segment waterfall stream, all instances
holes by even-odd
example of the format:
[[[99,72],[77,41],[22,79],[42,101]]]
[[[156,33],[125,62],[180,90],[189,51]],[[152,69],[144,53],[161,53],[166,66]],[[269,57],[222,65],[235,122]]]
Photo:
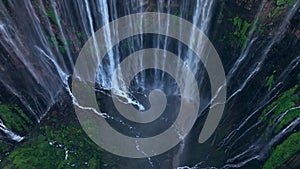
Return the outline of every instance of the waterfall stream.
[[[71,98],[73,105],[79,109],[92,111],[109,121],[115,128],[132,136],[139,137],[151,136],[165,128],[169,128],[177,115],[163,116],[159,119],[166,122],[162,125],[155,123],[156,127],[145,129],[113,114],[114,109],[112,98],[116,97],[120,102],[131,105],[141,112],[148,110],[151,106],[149,100],[151,91],[158,88],[165,93],[168,99],[167,108],[173,111],[178,110],[169,104],[179,104],[178,100],[181,96],[178,84],[169,74],[159,70],[144,70],[135,75],[128,90],[125,84],[126,72],[119,72],[117,89],[112,83],[114,73],[120,63],[129,55],[143,49],[154,48],[171,51],[179,57],[195,76],[199,87],[201,102],[197,120],[190,133],[185,139],[168,153],[155,157],[150,157],[143,161],[139,161],[135,164],[134,160],[130,160],[126,165],[132,168],[142,164],[147,168],[155,168],[164,166],[181,169],[196,168],[237,168],[248,167],[266,160],[272,148],[296,130],[299,130],[300,117],[294,119],[278,133],[274,134],[274,130],[288,112],[300,108],[296,105],[281,113],[272,125],[267,127],[264,121],[258,119],[262,111],[294,83],[296,78],[294,74],[300,71],[300,53],[288,53],[288,50],[299,52],[295,44],[299,44],[299,37],[289,44],[283,44],[291,30],[292,20],[299,16],[300,1],[296,0],[294,4],[279,13],[277,23],[272,25],[268,16],[267,11],[271,3],[266,0],[257,1],[255,12],[251,11],[251,18],[247,18],[251,24],[246,35],[247,39],[239,51],[232,51],[237,56],[223,56],[231,51],[223,51],[222,45],[217,43],[218,38],[216,34],[228,29],[227,25],[218,25],[218,17],[222,7],[221,2],[214,0],[181,1],[177,0],[154,1],[150,0],[130,0],[126,1],[108,0],[78,0],[74,1],[36,0],[29,1],[11,0],[2,0],[0,4],[0,82],[5,88],[0,90],[7,90],[18,99],[31,115],[37,123],[41,122],[54,105],[60,102],[59,97],[67,93]],[[170,14],[183,18],[193,24],[210,38],[218,51],[225,70],[228,91],[227,95],[225,112],[216,131],[207,142],[202,145],[198,143],[199,132],[202,127],[212,100],[217,96],[211,96],[209,77],[204,65],[186,45],[171,37],[151,34],[136,35],[123,40],[106,53],[96,72],[94,93],[101,98],[100,112],[90,107],[81,105],[73,94],[70,82],[73,77],[83,80],[73,72],[77,58],[86,41],[93,36],[97,30],[111,22],[128,15],[146,12],[158,12]],[[26,136],[18,133],[7,127],[0,116],[0,139],[21,142]],[[271,72],[276,69],[278,75],[273,85],[267,91],[264,85],[267,76],[266,72]],[[113,40],[110,35],[119,38],[119,33],[112,29],[104,36],[104,41],[107,46],[112,46]],[[162,65],[166,67],[169,63],[165,57],[154,56],[154,65]],[[94,47],[95,55],[100,57],[101,53],[97,47],[102,45],[93,38],[91,42]],[[275,52],[281,51],[279,46],[288,45],[284,56],[277,56]],[[184,78],[178,62],[176,77]],[[136,25],[135,20],[131,20],[127,22],[133,30]],[[286,60],[273,61],[272,57],[287,57]],[[142,60],[135,65],[138,70],[144,64]],[[136,149],[144,153],[140,145],[136,141]],[[273,26],[262,35],[263,30],[269,25]],[[195,35],[190,35],[190,43],[193,43]],[[118,28],[125,25],[114,25]],[[158,29],[164,29],[159,24]],[[144,29],[141,25],[137,29]],[[223,43],[232,43],[227,40]],[[164,18],[154,18],[159,20]]]

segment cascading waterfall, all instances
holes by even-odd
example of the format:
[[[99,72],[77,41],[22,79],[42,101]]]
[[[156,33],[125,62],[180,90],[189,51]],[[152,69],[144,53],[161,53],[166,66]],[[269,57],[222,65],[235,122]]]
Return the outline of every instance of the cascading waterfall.
[[[0,118],[0,130],[1,130],[13,140],[19,142],[23,140],[23,137],[20,136],[15,134],[16,133],[14,133],[4,125],[2,120]]]
[[[68,93],[74,105],[82,109],[90,109],[79,104],[71,91],[70,82],[77,57],[84,43],[102,26],[123,16],[136,13],[149,12],[164,12],[184,18],[192,23],[211,38],[214,31],[210,28],[217,25],[215,20],[218,2],[213,0],[180,1],[176,0],[156,1],[150,0],[110,1],[96,0],[92,1],[84,0],[69,1],[41,0],[23,1],[14,0],[10,1],[0,1],[0,81],[7,91],[17,97],[38,123],[45,117],[52,106],[60,102],[59,96]],[[204,168],[208,166],[212,168],[241,168],[256,160],[261,161],[266,159],[271,148],[299,127],[300,117],[295,119],[281,131],[274,135],[272,130],[260,128],[264,122],[257,119],[262,110],[284,91],[292,80],[287,76],[299,70],[300,55],[296,53],[288,63],[284,63],[275,84],[266,92],[264,87],[256,88],[250,87],[258,77],[262,78],[262,72],[266,70],[267,64],[274,49],[284,39],[291,21],[299,13],[300,1],[296,0],[294,4],[283,12],[281,20],[268,35],[262,36],[259,32],[269,21],[265,11],[270,2],[262,0],[258,6],[247,35],[247,40],[242,49],[239,56],[233,59],[228,59],[224,56],[220,56],[225,68],[229,91],[226,103],[233,112],[238,112],[239,99],[243,101],[241,111],[245,111],[245,116],[237,115],[240,119],[232,118],[231,110],[226,110],[225,116],[220,125],[226,129],[221,135],[215,134],[204,146],[198,144],[194,151],[191,145],[195,145],[192,140],[197,137],[199,133],[194,131],[171,152],[171,166],[175,168]],[[175,82],[167,73],[157,70],[143,71],[135,76],[129,90],[122,84],[125,72],[118,74],[119,81],[118,88],[113,88],[111,83],[113,74],[120,63],[128,55],[145,48],[156,48],[166,50],[170,50],[178,55],[196,76],[197,81],[200,86],[201,100],[199,119],[195,125],[196,131],[200,127],[213,97],[206,91],[210,89],[207,74],[201,61],[193,56],[193,52],[184,45],[167,36],[159,35],[137,35],[126,39],[115,46],[105,56],[97,71],[95,90],[102,98],[118,96],[122,102],[134,105],[137,109],[142,110],[149,109],[148,96],[149,92],[154,89],[160,89],[172,98],[180,97],[180,90]],[[7,127],[4,122],[0,119],[0,139],[19,142],[25,138]],[[139,130],[133,131],[134,126],[105,112],[99,115],[116,123],[125,128],[129,128],[132,135],[140,136]],[[214,152],[221,149],[225,151],[221,158],[226,164],[205,164],[205,160],[209,161]],[[247,145],[242,145],[245,139],[258,128],[263,133]],[[147,164],[149,168],[164,164],[156,164],[162,157],[147,158]],[[279,119],[272,125],[276,126],[289,111],[299,109],[299,106],[294,106],[281,114]],[[167,65],[165,58],[156,56],[154,59],[155,65]],[[198,150],[202,150],[209,155],[198,155],[201,162],[194,160]],[[105,44],[112,44],[111,36],[104,37]],[[129,24],[132,28],[136,26],[134,20],[130,20]],[[118,33],[108,29],[114,36],[119,37]],[[179,68],[176,76],[184,76]],[[172,123],[171,117],[165,119],[166,123]],[[212,145],[213,149],[205,149],[206,145]],[[99,46],[98,42],[94,39],[93,46]],[[144,62],[140,61],[137,67],[141,68]],[[249,106],[246,102],[245,97],[250,98]],[[98,49],[94,48],[96,55],[100,55]],[[190,35],[192,44],[194,35]],[[264,93],[263,97],[256,93]],[[244,92],[251,89],[251,93]],[[136,148],[140,149],[138,142]],[[217,134],[222,129],[217,129]],[[193,161],[188,161],[189,156]],[[116,25],[117,28],[124,25]],[[157,29],[163,29],[160,25]],[[106,105],[111,106],[109,101]]]
[[[299,60],[299,56],[290,62],[290,63],[279,77],[278,84],[267,94],[263,100],[263,106],[255,109],[243,122],[222,141],[230,145],[228,146],[230,150],[235,145],[237,141],[244,137],[249,132],[259,125],[261,121],[256,123],[246,129],[243,134],[239,133],[238,134],[237,138],[235,138],[236,133],[244,127],[253,117],[253,116],[257,114],[262,107],[270,101],[266,100],[269,98],[273,91],[277,89],[280,85],[284,84],[284,82],[287,78],[287,74],[294,70],[298,68]],[[275,33],[275,35],[269,41],[267,46],[262,52],[261,58],[259,60],[253,67],[252,71],[250,71],[250,74],[240,87],[228,98],[230,99],[239,92],[243,90],[243,89],[252,78],[255,74],[259,72],[271,49],[274,44],[282,39],[288,23],[295,14],[299,8],[300,3],[298,0],[287,14]],[[286,135],[286,133],[291,132],[295,128],[296,128],[299,123],[299,118],[297,118],[283,131],[277,135],[266,145],[262,148],[258,143],[264,138],[259,138],[255,144],[250,145],[248,149],[239,154],[232,158],[226,161],[230,163],[233,163],[240,158],[244,158],[245,154],[256,152],[256,151],[261,152],[256,155],[243,160],[243,161],[236,164],[227,164],[224,168],[236,167],[240,167],[253,160],[258,159],[264,158],[266,151],[269,150],[272,146]],[[242,54],[236,63],[237,67],[240,63],[246,57],[248,53],[242,53]],[[233,70],[229,75],[231,79],[232,73],[237,69],[235,66]],[[265,131],[266,133],[271,134],[270,131]],[[249,45],[252,45],[253,41],[252,43],[251,39]],[[294,107],[293,109],[298,109],[298,107]],[[265,1],[261,4],[264,5]],[[256,38],[254,36],[254,41]],[[231,140],[234,138],[234,141]]]

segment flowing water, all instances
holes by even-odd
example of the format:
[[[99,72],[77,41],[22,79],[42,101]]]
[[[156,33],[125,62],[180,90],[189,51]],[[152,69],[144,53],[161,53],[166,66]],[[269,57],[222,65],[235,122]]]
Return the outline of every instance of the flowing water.
[[[111,125],[129,135],[136,136],[147,136],[156,134],[169,127],[174,119],[173,115],[162,117],[164,124],[158,124],[156,128],[137,126],[135,130],[131,130],[134,124],[121,118],[110,118],[115,116],[110,93],[112,89],[111,77],[119,63],[130,54],[139,50],[149,48],[158,48],[171,51],[180,57],[196,76],[197,82],[200,87],[201,101],[199,117],[190,134],[177,146],[169,152],[157,157],[152,157],[145,160],[129,160],[124,165],[133,168],[137,166],[145,166],[145,168],[217,168],[233,168],[250,167],[266,159],[271,148],[294,130],[299,129],[300,117],[296,119],[282,131],[275,135],[267,128],[263,128],[263,122],[257,119],[264,107],[294,82],[295,77],[291,75],[299,71],[300,53],[290,53],[283,56],[288,58],[277,66],[278,77],[275,84],[267,91],[263,85],[266,80],[264,72],[269,72],[275,69],[270,63],[274,63],[270,57],[276,55],[276,50],[290,30],[289,26],[294,18],[299,16],[300,1],[298,0],[281,14],[277,24],[272,25],[272,31],[267,35],[262,36],[258,31],[268,23],[265,10],[270,2],[263,0],[258,2],[252,11],[251,18],[253,32],[247,34],[248,41],[241,51],[235,51],[239,56],[224,56],[220,51],[220,57],[223,63],[226,75],[228,91],[225,114],[219,127],[213,136],[204,144],[196,143],[212,97],[209,92],[210,86],[203,64],[185,45],[167,36],[150,34],[133,36],[122,41],[107,53],[97,72],[96,81],[96,92],[100,97],[101,104],[100,109],[109,114],[101,114],[111,120]],[[181,1],[175,0],[158,1],[146,0],[135,0],[121,1],[113,0],[105,1],[101,0],[49,1],[38,0],[26,1],[13,0],[9,1],[0,1],[0,56],[0,81],[7,90],[18,98],[38,123],[45,117],[53,105],[60,101],[59,96],[66,91],[72,98],[74,106],[85,109],[77,103],[71,91],[70,82],[77,57],[86,40],[96,31],[104,25],[123,16],[136,13],[149,12],[164,12],[184,18],[195,25],[215,41],[213,34],[223,29],[216,19],[223,9],[221,1],[211,0]],[[120,95],[124,98],[124,102],[130,103],[140,110],[149,109],[148,94],[152,89],[161,89],[167,96],[170,104],[177,104],[180,97],[179,89],[173,78],[168,74],[158,70],[149,70],[141,72],[135,76],[129,91],[119,89],[115,94]],[[0,129],[3,134],[3,138],[19,142],[24,138],[5,126],[0,118]],[[169,64],[165,59],[154,59],[155,64]],[[105,37],[105,44],[111,44],[111,37]],[[299,41],[297,37],[297,41],[287,48],[292,50]],[[166,108],[174,111],[172,105]],[[98,41],[93,41],[94,45],[98,46]],[[217,50],[221,49],[220,45],[216,45]],[[128,23],[134,26],[133,20]],[[182,76],[179,69],[177,75]],[[260,135],[255,135],[256,130]],[[299,109],[298,106],[291,109]]]

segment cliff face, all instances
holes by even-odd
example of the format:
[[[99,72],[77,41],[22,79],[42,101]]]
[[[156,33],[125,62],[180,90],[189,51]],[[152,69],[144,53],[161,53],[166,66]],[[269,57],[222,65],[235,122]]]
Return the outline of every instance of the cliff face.
[[[296,117],[300,116],[299,112],[290,112],[289,109],[299,106],[299,92],[297,78],[299,71],[298,59],[300,51],[297,46],[300,46],[299,34],[300,26],[299,18],[300,14],[299,6],[297,1],[259,1],[255,0],[245,1],[241,0],[231,1],[216,3],[216,9],[210,34],[216,47],[227,70],[228,84],[229,93],[236,93],[233,91],[238,91],[238,95],[227,103],[228,109],[227,121],[222,124],[223,129],[240,127],[238,129],[243,131],[237,136],[227,140],[235,142],[234,139],[241,139],[235,143],[229,143],[221,144],[229,154],[235,157],[233,161],[226,161],[234,164],[239,153],[243,146],[247,147],[252,142],[259,144],[267,144],[269,139],[276,143],[270,143],[270,147],[266,146],[256,146],[266,150],[261,150],[262,154],[260,165],[255,162],[244,167],[249,168],[253,168],[259,166],[263,168],[299,168],[300,164],[297,162],[299,151],[299,144],[295,145],[291,144],[292,137],[289,134],[299,132],[299,125],[295,126],[294,130],[287,133],[281,133],[282,137],[277,140],[271,137],[280,137],[278,126],[274,125],[274,119],[279,118],[281,113],[286,112],[286,115],[276,122],[285,126],[293,120],[297,122]],[[266,112],[265,105],[270,107],[274,106],[283,105],[279,108],[274,110],[268,109],[269,113],[266,117],[273,119],[273,122],[268,122],[268,120],[264,120],[260,127],[256,126],[254,118],[246,119],[253,122],[246,122],[242,125],[234,120],[242,118],[247,117]],[[275,94],[290,90],[293,86],[296,89],[294,95],[287,95],[284,99],[283,95]],[[243,86],[244,79],[248,78],[249,82],[241,92],[233,86]],[[250,69],[260,72],[253,76],[247,73]],[[239,67],[236,73],[232,71],[232,67],[238,65]],[[295,69],[288,71],[288,67],[294,64]],[[292,151],[286,144],[295,147]],[[289,101],[287,100],[295,96],[295,100]],[[250,103],[246,103],[249,98],[252,98]],[[250,126],[256,128],[251,132]],[[248,134],[244,133],[246,128],[248,128]],[[265,86],[265,90],[257,90]],[[243,134],[244,140],[239,138]],[[270,96],[268,101],[263,100]],[[265,129],[272,131],[264,132]],[[279,97],[283,98],[275,101]],[[289,116],[294,116],[288,120]],[[260,141],[262,136],[264,141]],[[248,123],[248,127],[244,126]],[[285,153],[289,151],[293,153]]]
[[[65,167],[76,166],[80,168],[124,168],[127,161],[123,159],[101,151],[86,135],[77,121],[72,105],[72,101],[63,87],[70,84],[66,79],[61,79],[65,74],[60,71],[72,74],[72,67],[84,43],[92,34],[91,30],[97,30],[106,22],[125,15],[129,12],[166,12],[183,18],[192,21],[193,11],[198,3],[175,0],[165,1],[144,0],[140,1],[109,1],[107,9],[109,14],[108,18],[103,18],[102,9],[98,8],[100,1],[91,1],[88,8],[84,3],[57,2],[53,4],[49,1],[34,1],[22,6],[20,2],[12,3],[8,1],[1,2],[0,9],[7,12],[0,12],[1,43],[0,62],[1,79],[0,112],[1,122],[17,134],[26,138],[19,143],[10,139],[2,129],[0,139],[0,158],[2,167],[19,167],[27,164],[39,166],[44,164]],[[298,110],[287,113],[292,109],[297,109],[300,103],[299,94],[299,85],[300,23],[299,1],[293,0],[215,0],[213,6],[213,13],[207,34],[218,52],[224,66],[227,78],[228,98],[223,119],[214,136],[205,145],[199,145],[190,139],[198,136],[206,116],[205,111],[199,118],[191,135],[181,148],[176,148],[166,155],[166,159],[163,165],[172,166],[173,155],[180,159],[177,163],[184,165],[193,166],[201,162],[200,167],[210,167],[267,168],[272,165],[279,168],[299,168],[299,145],[293,142],[300,142],[293,134],[299,132],[299,125],[297,119],[300,115]],[[28,10],[35,11],[34,19],[30,19],[29,15],[23,15],[22,10]],[[138,161],[140,167],[151,166],[148,160]],[[63,65],[61,71],[52,63],[54,59],[58,65]],[[124,43],[126,50],[130,50],[134,45]],[[3,23],[11,24],[16,27],[5,27]],[[94,20],[90,27],[88,19]],[[182,155],[175,154],[181,149]],[[42,44],[40,49],[34,44]],[[14,36],[5,36],[11,32]],[[246,165],[240,165],[251,159]],[[196,156],[201,151],[204,155]],[[287,144],[296,145],[291,148]],[[278,156],[284,157],[281,161]]]

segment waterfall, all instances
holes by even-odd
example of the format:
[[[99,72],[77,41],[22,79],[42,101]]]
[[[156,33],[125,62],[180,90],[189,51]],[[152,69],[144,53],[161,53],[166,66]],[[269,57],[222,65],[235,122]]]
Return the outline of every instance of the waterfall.
[[[276,18],[272,17],[272,7],[279,4],[265,0],[261,0],[242,10],[232,11],[225,3],[233,3],[239,9],[250,4],[243,1],[227,2],[212,0],[181,1],[177,0],[130,0],[126,1],[110,0],[77,0],[73,1],[43,0],[22,1],[18,0],[0,1],[0,80],[3,90],[16,97],[35,123],[40,123],[54,106],[66,102],[85,112],[92,112],[106,121],[123,134],[125,133],[134,138],[135,151],[146,159],[128,160],[126,164],[132,168],[143,164],[147,169],[162,166],[181,169],[194,168],[242,168],[254,162],[260,163],[268,157],[270,150],[294,131],[299,129],[300,117],[294,119],[280,131],[274,135],[274,129],[290,111],[300,109],[298,104],[280,113],[272,125],[266,126],[265,122],[259,118],[262,112],[286,90],[290,88],[296,79],[295,73],[299,71],[300,56],[296,44],[299,44],[299,29],[292,30],[291,23],[299,15],[300,1],[296,0],[291,4],[276,9]],[[146,22],[142,17],[135,21],[133,16],[128,19],[126,24],[120,25],[117,21],[130,15],[147,14],[155,12],[174,16],[190,23],[206,35],[216,49],[206,45],[206,39],[193,31],[189,32],[187,42],[181,42],[171,35],[173,27],[165,27],[163,22],[171,26],[174,18],[157,15]],[[164,129],[173,128],[176,132],[174,137],[180,141],[166,153],[157,154],[147,150],[141,140],[148,137],[153,137]],[[225,112],[219,125],[210,139],[203,143],[198,142],[201,131],[206,125],[205,121],[213,116],[208,111],[226,105]],[[215,87],[210,79],[218,79],[221,75],[211,77],[207,68],[211,62],[208,56],[217,51],[227,79],[219,83],[215,92],[210,92]],[[190,104],[188,108],[199,107],[200,111],[196,112],[194,119],[184,121],[186,126],[191,125],[190,134],[184,134],[185,130],[173,124],[180,111],[180,106],[186,102]],[[0,140],[19,143],[27,137],[12,129],[0,117]],[[96,108],[85,102],[74,90],[81,81],[87,91],[98,99]],[[233,44],[240,39],[238,31],[230,30],[236,27],[242,29],[243,23],[248,26],[244,32],[245,39],[242,45]],[[158,120],[141,116],[161,109],[170,110],[173,114],[156,114]],[[278,75],[267,91],[265,84],[270,73]],[[125,110],[125,106],[132,105],[130,111],[136,116],[131,119],[119,110]],[[85,63],[86,72],[81,72],[76,69],[77,60]],[[124,68],[120,64],[136,57],[133,64]],[[105,27],[101,43],[97,38],[97,31]],[[187,27],[173,26],[180,29],[177,36],[185,37],[186,31],[181,29]],[[154,51],[151,65],[146,57],[150,49]],[[283,54],[280,45],[296,53]],[[179,59],[173,62],[169,58],[168,54],[176,55]],[[165,103],[165,107],[150,106],[156,102]],[[123,37],[122,28],[134,36]],[[199,99],[201,103],[194,104],[195,94],[200,94]],[[197,57],[196,51],[189,48],[196,47],[203,56]],[[271,115],[276,106],[266,112],[264,116]],[[235,25],[234,17],[241,20],[239,24]],[[61,96],[67,96],[70,101],[61,100]],[[220,95],[226,97],[225,101],[218,100]],[[69,150],[65,150],[65,159],[68,159]],[[133,34],[145,30],[149,31],[144,34]],[[228,89],[228,96],[222,92],[224,88]],[[257,138],[253,136],[256,130],[260,132]],[[198,88],[195,90],[193,85],[194,79]],[[134,76],[128,75],[128,72],[135,72]],[[88,70],[96,65],[97,70]],[[164,32],[165,34],[156,34],[152,32]],[[177,71],[164,71],[172,68]],[[285,38],[294,38],[292,42]],[[103,48],[108,52],[103,54]],[[84,59],[78,57],[87,55]],[[143,65],[149,65],[146,70]],[[185,88],[179,88],[182,83]],[[142,70],[136,74],[135,70]],[[86,75],[87,79],[81,78]],[[92,58],[90,63],[88,57]]]
[[[18,142],[22,141],[24,137],[22,137],[16,134],[9,129],[4,125],[2,120],[0,118],[0,130],[2,131],[9,137],[13,140]]]

